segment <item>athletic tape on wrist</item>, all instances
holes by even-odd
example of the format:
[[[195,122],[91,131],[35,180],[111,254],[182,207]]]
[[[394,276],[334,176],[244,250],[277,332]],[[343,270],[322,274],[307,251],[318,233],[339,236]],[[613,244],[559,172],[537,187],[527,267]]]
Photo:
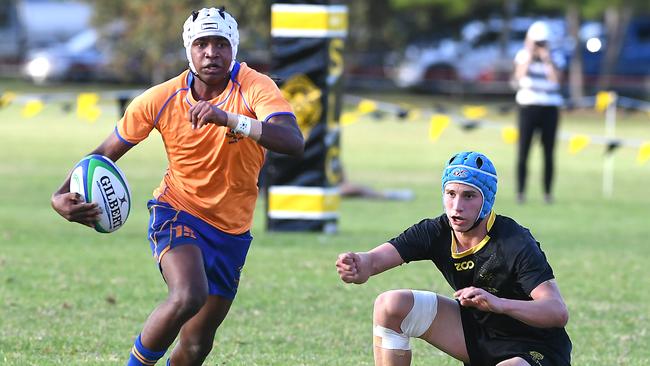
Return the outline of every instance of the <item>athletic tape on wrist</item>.
[[[238,121],[237,125],[234,130],[236,133],[240,133],[246,136],[250,135],[251,128],[253,121],[251,118],[242,115],[238,115]]]

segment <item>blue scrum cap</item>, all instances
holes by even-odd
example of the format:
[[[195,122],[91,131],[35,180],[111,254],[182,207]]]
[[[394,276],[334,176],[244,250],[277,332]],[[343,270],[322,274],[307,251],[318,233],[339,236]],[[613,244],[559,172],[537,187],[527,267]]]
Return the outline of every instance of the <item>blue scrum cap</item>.
[[[447,183],[455,182],[469,185],[477,189],[481,192],[483,200],[482,206],[477,221],[482,219],[490,213],[494,204],[497,190],[497,175],[495,167],[489,159],[483,154],[476,152],[460,152],[451,158],[443,171],[442,178],[442,187],[443,193]]]

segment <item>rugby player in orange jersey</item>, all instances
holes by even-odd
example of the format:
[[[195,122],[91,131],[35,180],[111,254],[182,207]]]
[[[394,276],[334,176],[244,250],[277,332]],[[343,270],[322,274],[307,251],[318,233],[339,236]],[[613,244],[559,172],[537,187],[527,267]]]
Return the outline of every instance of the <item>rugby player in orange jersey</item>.
[[[236,20],[223,9],[206,8],[191,13],[183,27],[183,39],[190,68],[178,76],[149,89],[133,100],[115,129],[92,153],[103,155],[115,161],[146,137],[155,129],[161,134],[168,160],[168,169],[148,205],[150,216],[148,235],[152,252],[168,288],[168,297],[154,309],[134,343],[127,365],[155,365],[178,335],[179,340],[167,361],[167,366],[201,365],[211,350],[216,330],[227,315],[236,293],[240,275],[252,238],[250,231],[255,204],[258,194],[257,179],[264,161],[265,149],[298,157],[303,154],[304,142],[291,107],[270,78],[235,60],[240,37]],[[69,177],[52,197],[52,207],[67,220],[91,226],[97,221],[98,208],[95,204],[82,202],[79,195],[69,192]]]

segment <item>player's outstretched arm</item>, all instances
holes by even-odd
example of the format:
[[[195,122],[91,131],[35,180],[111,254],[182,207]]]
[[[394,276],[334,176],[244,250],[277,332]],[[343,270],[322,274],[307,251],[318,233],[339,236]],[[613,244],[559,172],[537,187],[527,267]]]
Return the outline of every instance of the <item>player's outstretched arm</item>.
[[[404,262],[399,254],[393,245],[389,243],[385,243],[367,252],[361,252],[357,253],[351,252],[339,254],[336,263],[337,272],[343,282],[361,284],[366,282],[370,276],[380,273],[384,271],[402,264]]]
[[[70,193],[69,189],[70,185],[70,178],[72,171],[70,171],[63,183],[56,192],[51,195],[51,204],[54,210],[68,221],[75,222],[91,227],[93,227],[97,221],[100,213],[97,203],[86,203],[78,193]],[[105,156],[115,162],[132,147],[125,144],[113,132],[94,150],[89,154],[97,154]]]
[[[531,301],[514,300],[497,297],[480,288],[472,287],[461,289],[455,292],[454,296],[459,300],[462,306],[474,307],[484,311],[504,314],[516,319],[531,326],[542,328],[563,327],[568,323],[568,311],[563,299],[554,280],[549,280],[537,286],[531,293]]]

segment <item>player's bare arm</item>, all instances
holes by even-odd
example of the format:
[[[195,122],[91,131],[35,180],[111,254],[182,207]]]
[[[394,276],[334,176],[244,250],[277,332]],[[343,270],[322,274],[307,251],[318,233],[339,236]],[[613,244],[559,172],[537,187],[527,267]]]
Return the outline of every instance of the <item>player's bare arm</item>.
[[[568,311],[555,280],[549,280],[537,286],[531,293],[532,301],[513,300],[497,297],[480,288],[472,287],[463,288],[455,292],[454,295],[460,302],[462,306],[474,307],[480,310],[504,314],[523,322],[531,326],[542,328],[563,327],[568,323]]]
[[[231,114],[213,106],[208,101],[200,101],[189,109],[188,116],[193,129],[199,129],[209,123],[213,123],[222,126],[226,126],[251,138],[267,149],[272,151],[297,157],[301,157],[304,150],[304,142],[302,134],[293,115],[285,114],[279,115],[272,117],[266,124],[248,117]]]
[[[275,152],[282,153],[296,157],[302,157],[304,150],[304,142],[303,137],[296,120],[293,115],[285,114],[281,114],[273,117],[269,119],[268,123],[261,123],[262,129],[260,138],[257,142],[267,149]]]
[[[76,222],[90,227],[94,226],[98,219],[100,212],[97,203],[86,203],[84,199],[77,193],[69,193],[71,171],[69,173],[60,188],[51,196],[51,204],[54,210],[67,220],[72,222]],[[128,151],[131,147],[120,140],[113,131],[97,148],[89,154],[97,154],[105,156],[114,161],[116,161]]]
[[[368,252],[352,253],[354,252],[343,253],[338,256],[336,263],[337,271],[342,281],[349,283],[361,284],[366,282],[370,276],[380,273],[404,263],[401,257],[392,244],[388,243],[384,243]]]

